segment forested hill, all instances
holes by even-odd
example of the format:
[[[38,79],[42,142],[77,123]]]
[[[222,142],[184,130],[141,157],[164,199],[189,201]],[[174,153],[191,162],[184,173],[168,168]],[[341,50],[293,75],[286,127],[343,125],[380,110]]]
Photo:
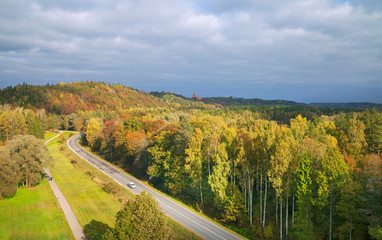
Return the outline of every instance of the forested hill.
[[[382,107],[382,104],[379,104],[367,102],[352,102],[348,103],[311,103],[311,105],[318,107],[337,108],[378,108]]]
[[[313,103],[307,104],[284,100],[265,100],[258,98],[247,99],[243,98],[227,97],[207,97],[200,100],[207,104],[218,104],[224,106],[235,106],[239,105],[244,106],[276,106],[299,107],[308,107],[331,108],[354,108],[358,109],[367,108],[378,108],[382,107],[382,104],[373,103],[369,102],[360,102],[338,103]]]
[[[117,84],[108,84],[97,82],[90,81],[86,82],[62,83],[59,84],[40,86],[23,84],[12,87],[8,87],[0,90],[0,104],[9,104],[13,106],[19,106],[27,108],[45,108],[47,112],[59,114],[70,114],[79,110],[89,111],[90,110],[116,110],[129,107],[159,107],[167,105],[162,100],[150,94],[121,85]]]
[[[308,106],[307,104],[299,103],[293,101],[281,100],[265,100],[258,98],[247,99],[243,98],[227,97],[205,97],[207,98],[202,98],[201,101],[207,104],[218,104],[223,106],[242,105],[266,106],[297,106],[301,107]]]

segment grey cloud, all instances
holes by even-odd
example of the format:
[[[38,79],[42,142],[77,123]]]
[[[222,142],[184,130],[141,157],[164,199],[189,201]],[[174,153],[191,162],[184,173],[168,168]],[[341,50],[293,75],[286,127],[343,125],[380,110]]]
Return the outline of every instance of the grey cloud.
[[[302,101],[321,98],[346,99],[351,92],[354,100],[365,101],[369,98],[382,103],[382,96],[374,91],[364,90],[358,94],[356,89],[366,89],[381,90],[382,62],[382,11],[375,8],[371,11],[373,4],[365,1],[278,0],[262,1],[182,1],[168,0],[159,2],[150,0],[134,1],[8,1],[1,1],[0,14],[0,87],[25,81],[37,82],[40,78],[42,83],[60,81],[96,80],[121,83],[144,90],[171,90],[186,94],[199,91],[205,95],[219,95],[272,98],[283,98]],[[341,85],[347,90],[339,94],[324,89],[332,87],[336,88]],[[286,91],[287,86],[297,89]]]

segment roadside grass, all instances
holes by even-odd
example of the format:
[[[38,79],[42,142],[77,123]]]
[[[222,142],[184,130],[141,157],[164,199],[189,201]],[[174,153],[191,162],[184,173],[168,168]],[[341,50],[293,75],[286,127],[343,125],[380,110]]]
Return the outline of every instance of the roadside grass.
[[[98,221],[113,226],[115,215],[120,209],[120,205],[113,201],[110,195],[103,191],[101,187],[97,183],[92,180],[93,176],[92,174],[87,174],[80,169],[76,168],[66,156],[59,150],[59,138],[56,138],[47,144],[49,150],[54,160],[53,166],[49,169],[54,179],[68,201],[80,224],[83,228],[93,220]],[[64,133],[65,136],[70,133]]]
[[[57,176],[55,179],[57,183],[62,182],[63,186],[59,185],[77,217],[82,227],[87,227],[92,226],[91,220],[107,224],[111,227],[114,227],[116,213],[126,202],[135,198],[135,195],[117,183],[112,179],[97,169],[70,150],[65,143],[60,146],[59,137],[48,143],[48,147],[54,157],[55,161],[54,167],[51,171],[52,175]],[[188,229],[167,217],[168,225],[174,239],[202,239]],[[97,196],[89,195],[84,193],[82,197],[75,197],[81,192],[87,192],[84,189],[91,189],[92,194],[97,193]],[[84,211],[83,209],[89,207],[90,204],[94,209],[91,211]],[[68,132],[63,133],[67,140],[72,134]],[[79,190],[77,184],[81,184],[83,189]],[[83,202],[85,201],[96,202],[91,204]],[[104,210],[105,206],[110,204],[109,208]],[[103,216],[99,216],[99,211],[102,211]],[[74,200],[70,200],[72,197],[80,199]],[[73,209],[77,208],[81,209],[77,211]],[[67,196],[66,191],[71,195]],[[78,206],[82,204],[85,206]]]
[[[60,133],[57,132],[45,132],[44,139],[45,141],[48,140],[53,137],[57,135],[58,134]]]
[[[19,189],[12,198],[6,198],[0,201],[0,239],[74,239],[73,235],[63,213],[60,209],[56,198],[50,188],[47,180],[43,179],[36,187],[25,189]]]

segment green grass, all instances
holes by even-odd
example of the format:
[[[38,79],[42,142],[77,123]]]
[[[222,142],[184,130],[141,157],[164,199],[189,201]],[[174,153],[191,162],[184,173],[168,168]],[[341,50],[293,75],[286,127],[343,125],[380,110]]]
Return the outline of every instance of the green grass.
[[[0,201],[0,239],[74,239],[71,231],[63,213],[58,207],[57,201],[46,179],[43,179],[39,185],[33,188],[23,189],[19,189],[15,195],[11,198],[7,198]]]
[[[58,132],[46,132],[44,136],[44,139],[45,141],[48,140],[53,137],[57,135],[58,134],[60,133]]]

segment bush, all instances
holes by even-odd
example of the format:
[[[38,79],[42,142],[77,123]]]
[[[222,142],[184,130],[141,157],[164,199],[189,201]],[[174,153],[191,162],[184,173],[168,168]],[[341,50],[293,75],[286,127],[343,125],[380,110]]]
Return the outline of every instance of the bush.
[[[113,188],[108,184],[107,185],[103,185],[102,188],[105,192],[110,194],[111,193],[113,192]]]

